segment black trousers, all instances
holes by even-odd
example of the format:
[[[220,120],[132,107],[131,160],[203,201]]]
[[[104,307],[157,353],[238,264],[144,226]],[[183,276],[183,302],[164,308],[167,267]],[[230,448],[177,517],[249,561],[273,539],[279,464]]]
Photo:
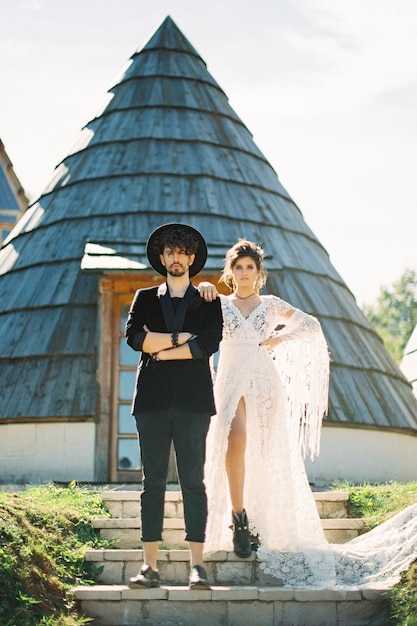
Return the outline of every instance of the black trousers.
[[[207,498],[204,482],[205,444],[210,421],[210,415],[172,408],[156,411],[145,411],[135,416],[136,420],[144,477],[141,499],[142,541],[147,542],[160,541],[162,537],[165,497],[171,441],[174,445],[179,479],[183,497],[186,540],[194,542],[204,542],[207,518]]]

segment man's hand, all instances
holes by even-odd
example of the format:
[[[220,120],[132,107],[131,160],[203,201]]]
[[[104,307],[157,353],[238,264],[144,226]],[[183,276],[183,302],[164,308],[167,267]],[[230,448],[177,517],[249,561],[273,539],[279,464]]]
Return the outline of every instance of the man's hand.
[[[150,331],[146,324],[142,329],[147,333],[142,345],[143,351],[144,351],[150,354],[157,353],[161,353],[161,351],[177,350],[173,345],[172,333],[167,332],[163,333]],[[181,331],[178,335],[177,339],[179,347],[184,346],[187,342],[196,337],[197,336],[187,331]],[[159,360],[170,360],[174,358],[171,354],[168,358],[164,358]],[[184,358],[178,356],[175,358]],[[186,352],[188,355],[189,349]]]

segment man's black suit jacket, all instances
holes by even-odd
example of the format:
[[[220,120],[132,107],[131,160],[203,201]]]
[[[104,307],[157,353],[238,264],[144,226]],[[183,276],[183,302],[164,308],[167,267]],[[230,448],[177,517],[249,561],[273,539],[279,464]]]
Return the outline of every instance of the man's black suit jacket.
[[[175,315],[166,283],[158,286],[137,290],[130,309],[125,331],[127,342],[134,350],[141,351],[145,336],[144,325],[151,331],[158,332],[187,331],[197,336],[188,343],[194,359],[163,361],[153,361],[148,353],[142,352],[138,367],[138,372],[131,414],[138,415],[142,411],[172,407],[211,414],[215,413],[209,357],[218,350],[222,334],[222,317],[220,299],[207,303],[200,297],[196,288],[191,284]]]

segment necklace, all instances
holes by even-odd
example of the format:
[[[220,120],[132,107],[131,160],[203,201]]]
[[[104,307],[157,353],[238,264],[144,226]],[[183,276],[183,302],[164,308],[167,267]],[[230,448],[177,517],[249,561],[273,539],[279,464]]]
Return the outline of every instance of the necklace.
[[[256,295],[256,292],[254,292],[251,294],[245,297],[243,297],[239,296],[235,291],[235,294],[234,294],[238,299],[245,300],[253,296],[254,295]]]

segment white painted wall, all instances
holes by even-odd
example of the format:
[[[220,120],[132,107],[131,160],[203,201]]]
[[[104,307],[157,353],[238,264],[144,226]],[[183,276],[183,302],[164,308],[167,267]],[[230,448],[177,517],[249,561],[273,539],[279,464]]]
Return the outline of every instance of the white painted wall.
[[[374,430],[363,430],[359,428],[323,427],[322,432],[320,456],[313,461],[306,460],[306,469],[310,482],[318,487],[328,484],[335,480],[345,480],[355,483],[380,483],[392,480],[404,482],[417,480],[417,436]]]
[[[72,480],[81,481],[94,481],[95,423],[88,423],[44,423],[22,424],[6,424],[0,425],[0,482],[5,483],[42,483],[54,481],[68,482]]]
[[[95,423],[66,423],[0,424],[0,483],[41,483],[53,481],[67,482],[74,480],[83,482],[94,481]],[[362,430],[358,428],[324,427],[322,432],[320,456],[313,462],[306,460],[306,468],[310,482],[319,489],[338,479],[355,483],[417,480],[417,436],[374,430]]]

